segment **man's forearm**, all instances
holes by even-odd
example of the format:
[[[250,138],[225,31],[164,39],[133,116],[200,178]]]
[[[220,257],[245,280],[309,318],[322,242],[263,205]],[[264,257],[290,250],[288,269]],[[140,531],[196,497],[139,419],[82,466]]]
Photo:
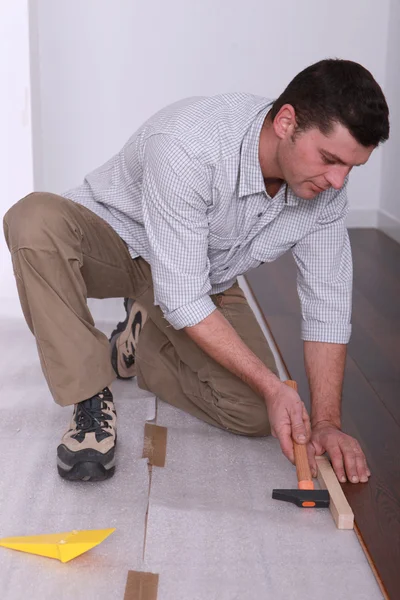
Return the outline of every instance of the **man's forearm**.
[[[272,435],[278,438],[283,454],[294,463],[294,456],[293,439],[302,444],[309,442],[311,429],[308,415],[303,403],[295,390],[281,382],[279,378],[271,371],[262,362],[243,341],[220,311],[216,310],[195,326],[185,328],[187,335],[205,352],[217,362],[246,383],[264,400],[267,410]]]
[[[195,326],[185,328],[186,333],[199,347],[216,361],[245,382],[257,393],[265,399],[273,395],[276,389],[281,385],[280,381],[248,347],[242,340],[231,325],[220,312],[216,310],[205,319]]]
[[[347,346],[343,344],[335,344],[319,342],[314,342],[304,341],[305,366],[310,387],[311,397],[311,424],[313,426],[322,421],[327,421],[341,428],[341,399]]]

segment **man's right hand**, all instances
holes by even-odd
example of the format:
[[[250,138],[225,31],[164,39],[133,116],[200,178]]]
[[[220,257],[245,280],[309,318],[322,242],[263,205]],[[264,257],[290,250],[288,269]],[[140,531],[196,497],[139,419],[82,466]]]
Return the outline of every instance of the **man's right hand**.
[[[278,439],[283,453],[294,465],[294,460],[293,439],[299,444],[305,444],[309,442],[311,435],[311,428],[310,419],[304,404],[295,390],[282,382],[273,392],[268,394],[265,398],[272,435]]]

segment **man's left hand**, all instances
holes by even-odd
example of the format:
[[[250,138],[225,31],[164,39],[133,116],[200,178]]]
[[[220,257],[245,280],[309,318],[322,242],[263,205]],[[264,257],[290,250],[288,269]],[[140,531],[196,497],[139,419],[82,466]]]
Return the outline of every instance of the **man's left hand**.
[[[367,464],[366,458],[357,440],[341,431],[340,429],[328,421],[321,421],[313,427],[310,443],[308,445],[308,452],[309,460],[313,476],[317,475],[317,467],[315,456],[323,455],[325,451],[329,454],[333,468],[339,481],[344,482],[348,479],[351,483],[366,482],[371,474]]]

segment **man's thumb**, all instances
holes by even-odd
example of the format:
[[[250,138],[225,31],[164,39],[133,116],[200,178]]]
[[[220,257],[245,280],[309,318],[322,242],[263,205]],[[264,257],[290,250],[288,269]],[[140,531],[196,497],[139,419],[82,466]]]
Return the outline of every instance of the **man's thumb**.
[[[303,420],[301,418],[300,420],[296,419],[294,422],[292,419],[292,436],[295,441],[300,444],[302,444],[306,443],[307,439],[306,430]]]

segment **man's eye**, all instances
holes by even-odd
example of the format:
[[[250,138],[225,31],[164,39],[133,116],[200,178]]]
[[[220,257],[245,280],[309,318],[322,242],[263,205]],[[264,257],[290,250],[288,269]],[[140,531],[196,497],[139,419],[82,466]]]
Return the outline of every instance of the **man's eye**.
[[[328,165],[335,164],[335,161],[334,161],[330,159],[325,156],[322,155],[322,159],[325,165],[326,164]]]

